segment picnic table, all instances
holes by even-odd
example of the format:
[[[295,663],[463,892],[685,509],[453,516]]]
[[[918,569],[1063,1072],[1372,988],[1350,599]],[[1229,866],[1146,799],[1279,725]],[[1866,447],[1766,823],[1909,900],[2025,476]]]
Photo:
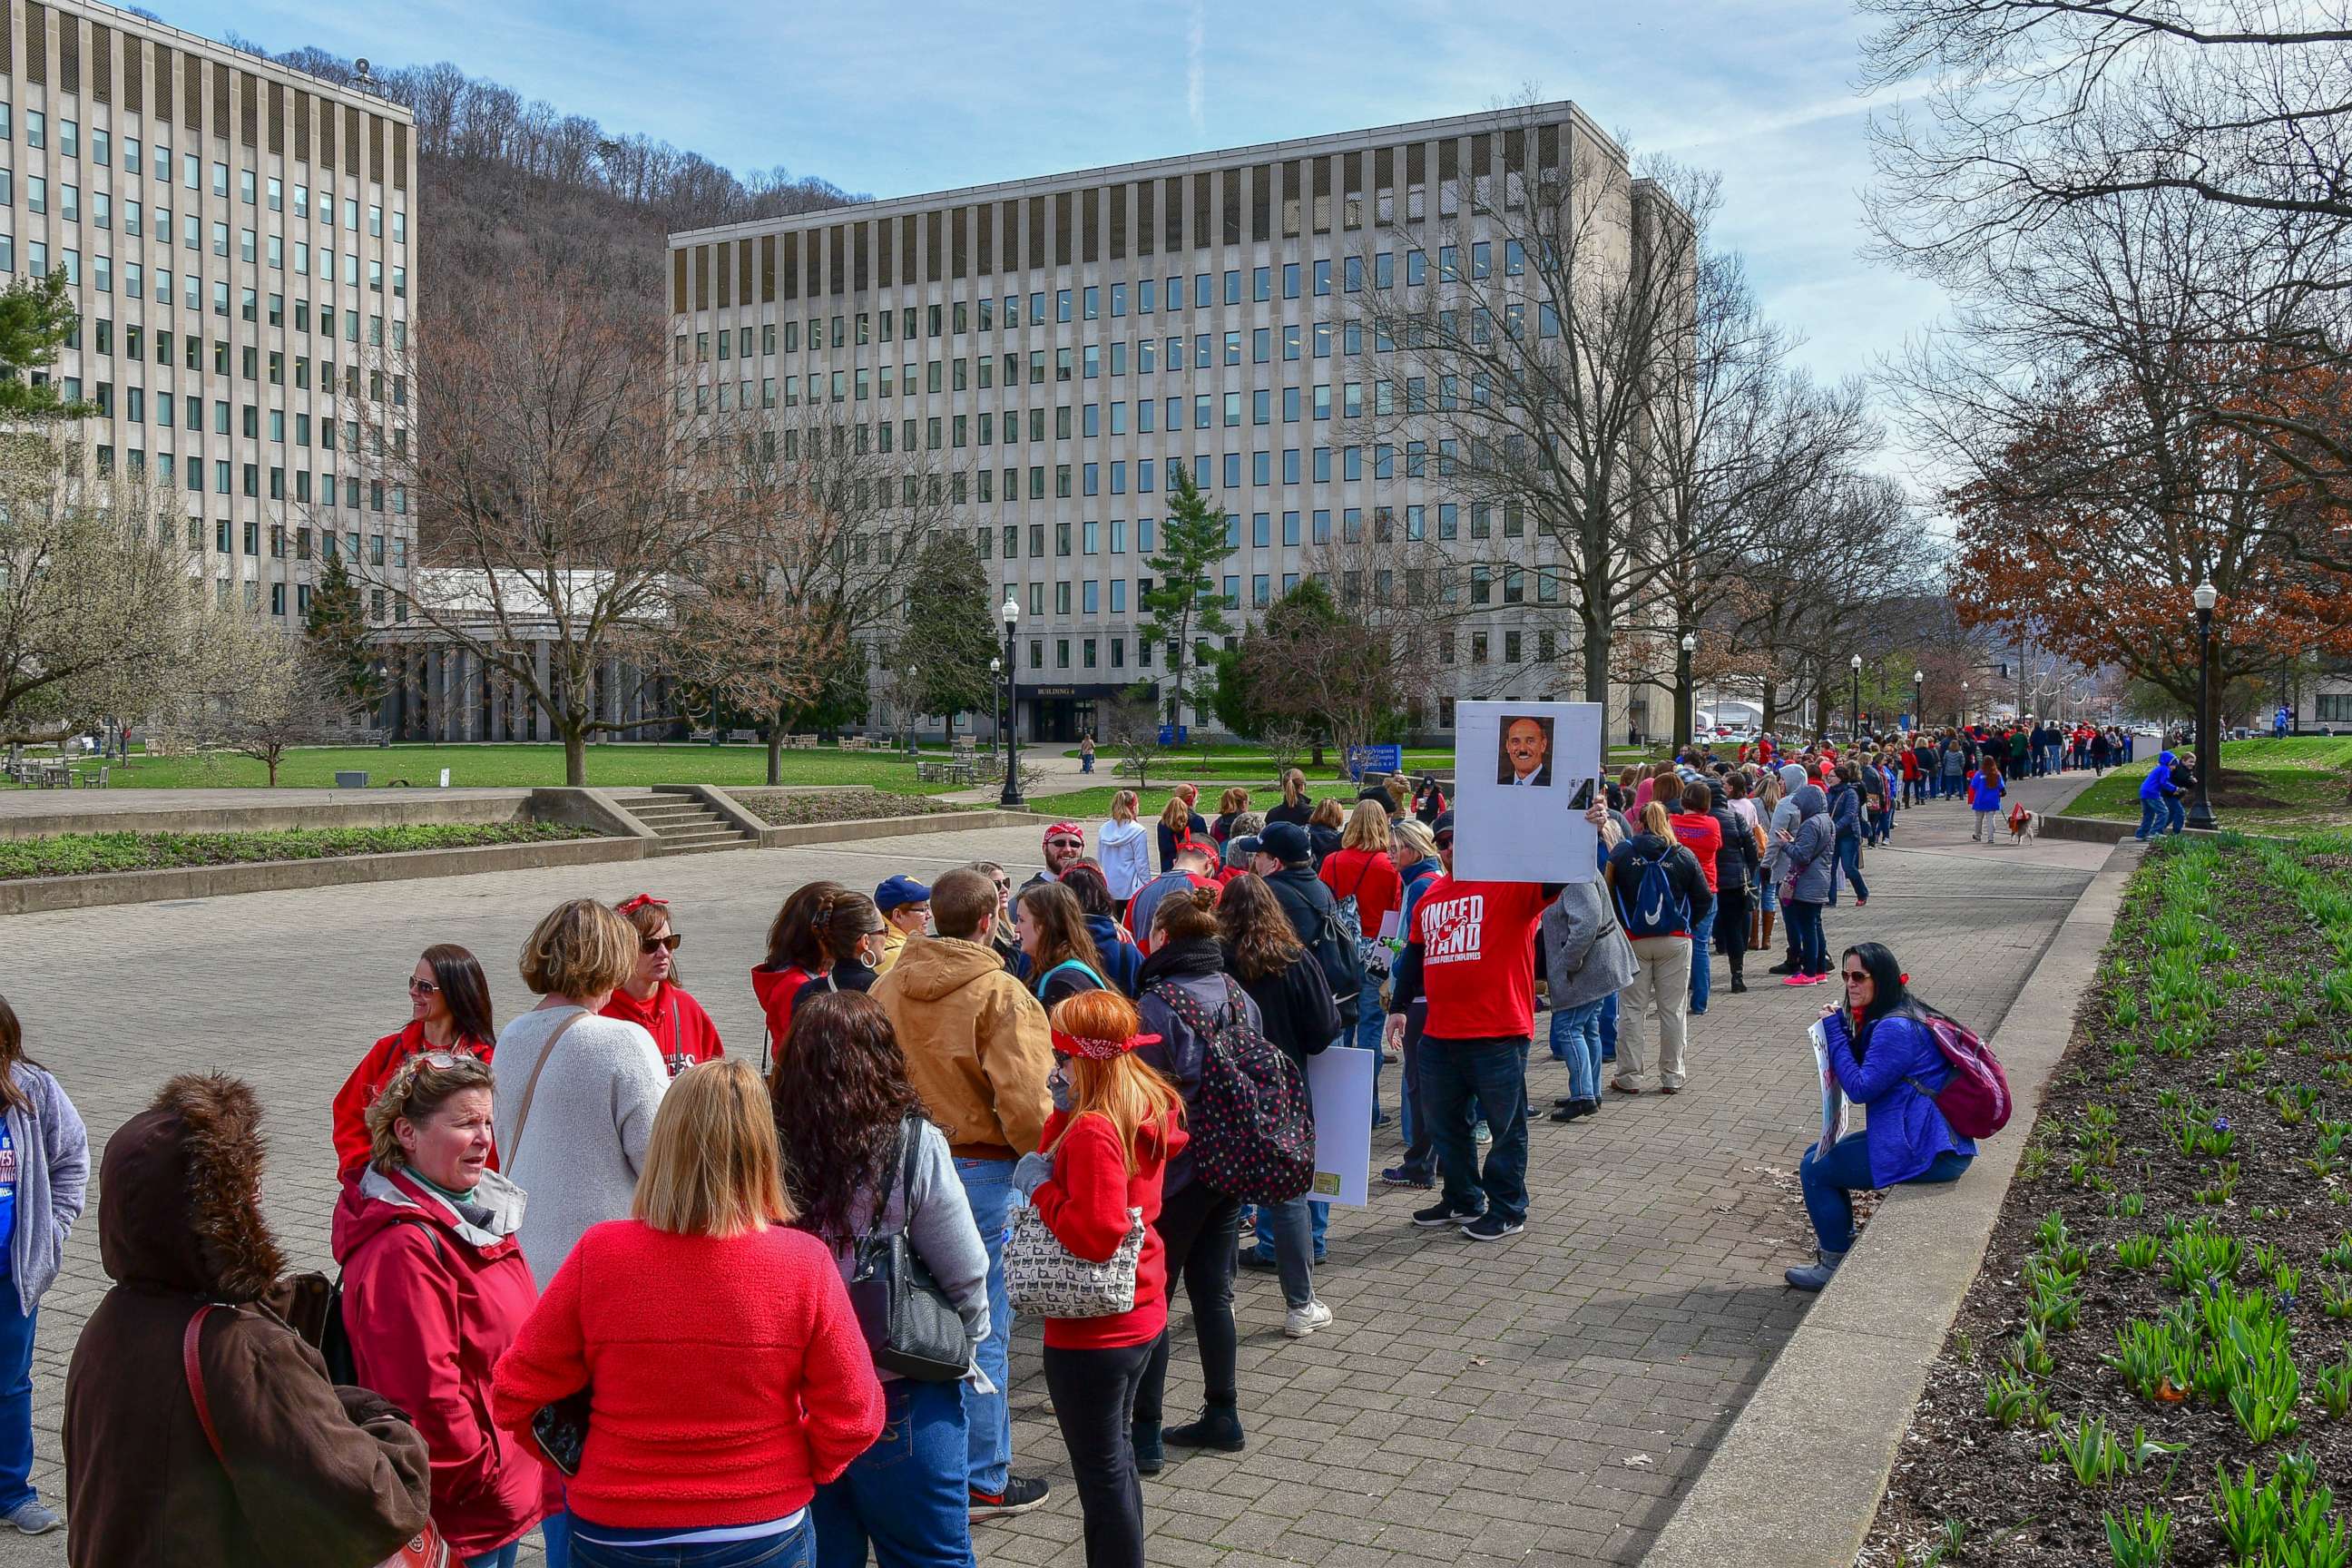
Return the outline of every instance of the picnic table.
[[[977,782],[977,767],[971,759],[951,759],[947,761],[919,760],[917,763],[918,782],[922,783],[947,783],[968,787]]]

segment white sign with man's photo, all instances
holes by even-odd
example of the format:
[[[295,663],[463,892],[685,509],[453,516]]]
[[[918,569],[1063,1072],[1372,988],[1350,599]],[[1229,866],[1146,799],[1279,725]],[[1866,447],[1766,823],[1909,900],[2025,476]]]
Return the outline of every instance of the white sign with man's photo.
[[[1481,701],[1456,704],[1454,877],[1460,880],[1559,882],[1591,880],[1596,875],[1596,831],[1583,817],[1601,788],[1603,708],[1594,702]]]

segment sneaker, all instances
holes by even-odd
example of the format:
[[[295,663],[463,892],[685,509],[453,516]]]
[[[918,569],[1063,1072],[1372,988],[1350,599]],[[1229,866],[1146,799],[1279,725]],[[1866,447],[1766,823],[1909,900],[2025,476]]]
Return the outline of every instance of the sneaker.
[[[1415,1172],[1406,1165],[1383,1169],[1381,1173],[1381,1180],[1386,1185],[1412,1188],[1425,1191],[1433,1189],[1435,1185],[1434,1177]]]
[[[1525,1227],[1525,1220],[1510,1219],[1491,1212],[1463,1225],[1460,1233],[1470,1240],[1485,1242],[1497,1241],[1520,1233]]]
[[[1311,1300],[1307,1306],[1286,1310],[1284,1331],[1286,1337],[1295,1339],[1304,1338],[1333,1321],[1333,1315],[1329,1308],[1318,1300]]]
[[[1483,1210],[1461,1210],[1442,1200],[1438,1205],[1414,1212],[1411,1216],[1413,1226],[1423,1228],[1439,1228],[1460,1226],[1483,1216]]]
[[[59,1516],[37,1500],[29,1500],[6,1516],[7,1521],[24,1535],[37,1535],[55,1531],[62,1522]]]
[[[969,1493],[969,1516],[975,1520],[1011,1516],[1033,1510],[1042,1506],[1048,1500],[1049,1485],[1044,1478],[1009,1477],[1003,1490],[992,1494],[971,1489]]]
[[[1474,1142],[1481,1146],[1492,1143],[1493,1135],[1491,1128],[1487,1122],[1482,1119],[1474,1126]]]
[[[1811,975],[1807,980],[1807,984],[1826,984],[1830,978],[1825,973]]]
[[[1808,985],[1813,983],[1811,977],[1800,973],[1790,973],[1780,982],[1786,987],[1797,987]]]

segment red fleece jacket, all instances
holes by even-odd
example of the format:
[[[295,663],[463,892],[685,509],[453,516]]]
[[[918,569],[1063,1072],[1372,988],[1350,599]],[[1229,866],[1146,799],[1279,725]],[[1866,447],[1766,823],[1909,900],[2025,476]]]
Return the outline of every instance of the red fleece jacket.
[[[699,1003],[681,988],[665,980],[646,1001],[640,1002],[624,990],[615,990],[601,1016],[638,1024],[652,1035],[670,1076],[674,1078],[689,1067],[723,1056],[723,1047],[714,1024]]]
[[[364,1122],[365,1110],[397,1069],[413,1056],[430,1048],[421,1022],[413,1021],[402,1029],[375,1042],[334,1096],[331,1105],[331,1133],[337,1155],[338,1176],[348,1182],[370,1162],[373,1146]],[[454,1041],[451,1048],[468,1052],[488,1064],[493,1059],[495,1047],[492,1041]],[[490,1168],[498,1168],[494,1154]]]
[[[491,1415],[499,1426],[527,1440],[533,1414],[547,1404],[589,1387],[592,1411],[582,1468],[566,1488],[570,1510],[586,1521],[624,1529],[709,1527],[762,1522],[806,1507],[816,1486],[835,1479],[882,1430],[885,1400],[834,1257],[815,1237],[779,1226],[729,1238],[678,1235],[625,1219],[592,1226],[566,1259],[495,1371]]]
[[[1141,1128],[1138,1138],[1137,1170],[1129,1173],[1115,1125],[1106,1117],[1093,1113],[1072,1120],[1057,1110],[1045,1123],[1040,1146],[1054,1150],[1054,1172],[1031,1197],[1044,1224],[1071,1254],[1093,1261],[1108,1261],[1130,1229],[1130,1209],[1140,1208],[1145,1228],[1133,1308],[1126,1313],[1088,1319],[1045,1319],[1044,1340],[1047,1346],[1068,1349],[1118,1348],[1156,1339],[1167,1322],[1164,1247],[1157,1231],[1166,1161],[1185,1147],[1190,1138],[1171,1115],[1165,1128]]]

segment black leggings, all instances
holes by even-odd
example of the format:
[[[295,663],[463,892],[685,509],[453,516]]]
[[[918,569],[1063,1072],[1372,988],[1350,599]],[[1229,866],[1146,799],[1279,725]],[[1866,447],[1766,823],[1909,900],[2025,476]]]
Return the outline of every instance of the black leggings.
[[[1727,957],[1732,977],[1741,977],[1748,946],[1750,890],[1746,884],[1718,889],[1715,931],[1717,944]]]
[[[1130,1426],[1139,1384],[1156,1346],[1164,1346],[1164,1332],[1150,1342],[1105,1349],[1044,1348],[1043,1360],[1049,1395],[1071,1462],[1083,1515],[1083,1534],[1087,1568],[1145,1568],[1141,1488],[1131,1441]]]
[[[1155,1227],[1163,1245],[1167,1278],[1171,1287],[1181,1271],[1184,1282],[1201,1355],[1205,1395],[1211,1404],[1233,1405],[1236,1398],[1237,1335],[1233,1309],[1240,1201],[1209,1188],[1197,1177],[1165,1199]],[[1135,1402],[1135,1419],[1148,1426],[1160,1423],[1170,1351],[1170,1337],[1163,1333],[1147,1366]]]

